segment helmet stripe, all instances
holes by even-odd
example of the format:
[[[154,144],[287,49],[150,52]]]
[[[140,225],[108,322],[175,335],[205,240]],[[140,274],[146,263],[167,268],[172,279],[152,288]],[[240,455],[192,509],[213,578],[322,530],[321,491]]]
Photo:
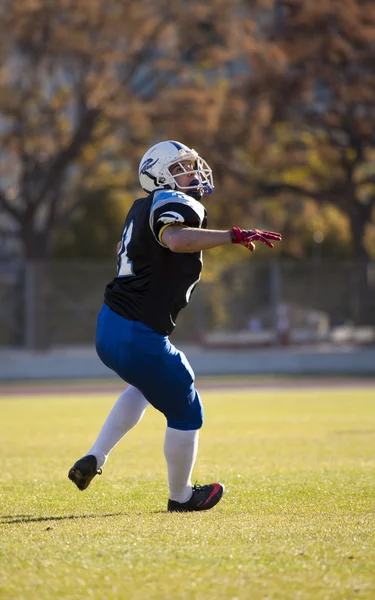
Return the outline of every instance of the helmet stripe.
[[[179,150],[183,149],[181,145],[178,143],[174,141],[169,142],[171,143]]]

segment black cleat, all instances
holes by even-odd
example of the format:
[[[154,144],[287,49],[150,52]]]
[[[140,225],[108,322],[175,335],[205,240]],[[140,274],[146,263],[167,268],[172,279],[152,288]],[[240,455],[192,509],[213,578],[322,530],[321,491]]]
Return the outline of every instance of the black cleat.
[[[93,455],[87,455],[78,460],[69,471],[68,475],[69,479],[75,483],[79,490],[83,491],[87,488],[94,477],[98,474],[102,474],[102,469],[97,467],[97,458]]]
[[[207,510],[213,508],[220,500],[224,492],[224,485],[220,483],[214,483],[202,486],[194,485],[192,497],[186,503],[181,503],[169,499],[168,504],[168,512],[183,512]]]

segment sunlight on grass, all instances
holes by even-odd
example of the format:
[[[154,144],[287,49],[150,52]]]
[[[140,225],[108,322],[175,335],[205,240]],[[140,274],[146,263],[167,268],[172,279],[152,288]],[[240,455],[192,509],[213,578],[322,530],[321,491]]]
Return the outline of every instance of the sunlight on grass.
[[[163,449],[164,417],[150,408],[141,423],[114,449],[101,477],[97,477],[87,491],[81,493],[68,481],[67,472],[72,463],[89,449],[115,399],[115,395],[28,397],[1,399],[0,448],[2,464],[0,475],[1,534],[0,551],[3,567],[0,582],[0,598],[74,599],[193,600],[212,598],[223,600],[297,599],[306,600],[361,599],[372,600],[375,596],[375,522],[374,501],[375,391],[335,390],[285,391],[273,394],[260,391],[202,393],[206,422],[201,434],[200,450],[193,478],[201,483],[220,480],[227,486],[223,501],[208,513],[167,514],[168,493]]]

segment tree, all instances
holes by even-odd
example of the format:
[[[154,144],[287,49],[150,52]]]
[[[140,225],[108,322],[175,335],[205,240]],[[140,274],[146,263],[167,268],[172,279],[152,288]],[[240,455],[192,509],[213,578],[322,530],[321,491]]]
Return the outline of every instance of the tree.
[[[260,14],[257,39],[248,45],[249,72],[236,87],[229,100],[237,120],[226,130],[222,127],[217,137],[217,146],[226,158],[226,166],[245,186],[252,186],[254,196],[295,195],[302,201],[312,197],[319,205],[332,204],[345,214],[350,224],[355,270],[355,284],[358,290],[358,322],[372,322],[374,318],[373,296],[368,279],[369,250],[366,246],[367,230],[371,225],[375,204],[375,170],[373,166],[375,150],[375,80],[373,69],[375,57],[375,5],[365,0],[315,0],[311,2],[296,0],[278,0],[272,3],[255,2]]]
[[[337,2],[320,1],[311,3],[284,0],[279,3],[279,18],[270,31],[271,44],[278,44],[287,66],[281,79],[291,79],[292,87],[297,92],[293,101],[289,104],[274,103],[278,118],[284,118],[298,126],[304,125],[306,142],[302,140],[306,155],[313,150],[316,156],[315,162],[310,161],[311,188],[307,190],[318,202],[327,201],[336,205],[348,216],[351,227],[355,257],[367,263],[368,253],[364,243],[366,226],[370,223],[375,202],[375,171],[371,165],[375,151],[375,79],[373,73],[375,50],[372,42],[375,31],[375,7],[363,0],[348,0]],[[290,191],[307,192],[301,185],[295,191],[292,185]]]
[[[226,60],[226,33],[218,34],[208,19],[210,12],[226,5],[220,0],[214,0],[208,10],[195,0],[190,3],[146,0],[58,0],[20,0],[16,2],[3,0],[3,11],[0,25],[2,64],[0,75],[0,137],[2,185],[0,189],[0,223],[8,233],[18,236],[22,243],[22,255],[33,260],[51,257],[54,230],[67,225],[74,214],[88,202],[94,190],[134,185],[134,174],[129,175],[148,145],[163,134],[157,122],[163,101],[177,117],[172,95],[181,81],[188,82],[199,70],[202,59],[220,67]],[[188,36],[187,23],[191,23],[192,28]]]

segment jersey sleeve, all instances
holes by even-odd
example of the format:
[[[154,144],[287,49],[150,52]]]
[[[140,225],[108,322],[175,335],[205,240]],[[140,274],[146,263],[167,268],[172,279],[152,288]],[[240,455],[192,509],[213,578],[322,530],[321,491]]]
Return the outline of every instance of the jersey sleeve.
[[[161,241],[161,237],[164,230],[171,225],[179,225],[189,227],[201,228],[205,220],[205,210],[202,204],[189,196],[181,192],[170,190],[163,190],[155,194],[153,203],[150,212],[150,227],[157,241],[161,246],[166,247]]]

